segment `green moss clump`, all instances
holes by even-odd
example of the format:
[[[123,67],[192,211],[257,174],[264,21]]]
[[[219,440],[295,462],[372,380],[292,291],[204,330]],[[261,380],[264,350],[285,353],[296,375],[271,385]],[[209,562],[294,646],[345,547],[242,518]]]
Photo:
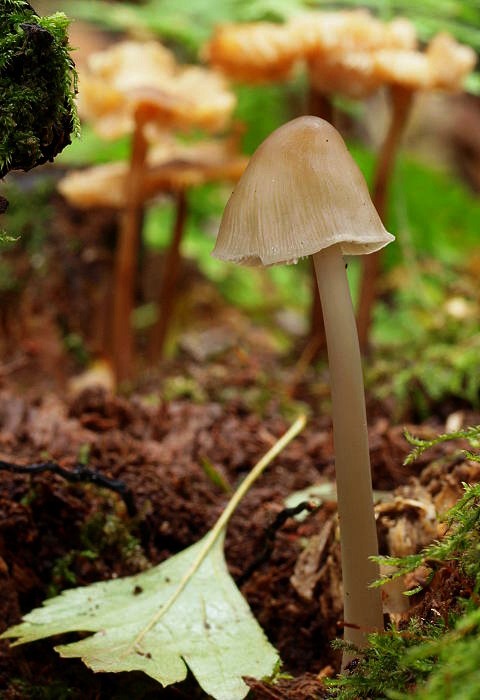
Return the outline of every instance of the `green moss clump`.
[[[63,13],[57,13],[51,16],[40,18],[25,0],[0,0],[0,177],[15,169],[27,170],[53,159],[71,140],[71,134],[78,131],[78,119],[74,103],[77,79],[73,61],[70,57],[67,32],[69,21]]]

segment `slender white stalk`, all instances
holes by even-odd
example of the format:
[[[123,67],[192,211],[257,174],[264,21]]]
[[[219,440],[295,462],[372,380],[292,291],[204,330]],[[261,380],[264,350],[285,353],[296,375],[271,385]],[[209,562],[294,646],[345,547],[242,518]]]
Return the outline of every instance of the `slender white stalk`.
[[[363,378],[357,331],[344,260],[338,244],[314,255],[315,269],[323,312],[328,353],[332,402],[336,476],[342,559],[344,602],[345,640],[360,646],[365,646],[367,633],[376,629],[383,629],[383,621],[380,589],[370,589],[368,585],[379,576],[378,565],[369,560],[370,556],[378,554],[378,546],[374,514]],[[344,655],[344,665],[348,658]]]

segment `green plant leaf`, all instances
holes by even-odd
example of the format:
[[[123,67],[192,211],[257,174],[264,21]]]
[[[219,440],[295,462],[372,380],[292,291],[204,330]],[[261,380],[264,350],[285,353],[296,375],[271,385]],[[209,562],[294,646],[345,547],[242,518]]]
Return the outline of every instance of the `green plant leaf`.
[[[16,645],[71,631],[96,632],[81,641],[55,647],[62,657],[79,658],[94,671],[115,672],[140,670],[166,686],[186,679],[188,666],[204,690],[218,700],[240,700],[248,694],[248,688],[241,677],[247,675],[259,678],[272,673],[278,661],[278,654],[268,641],[228,572],[224,558],[222,534],[216,541],[188,584],[161,618],[140,637],[157,611],[168,602],[205,543],[205,538],[156,567],[135,576],[99,583],[66,591],[26,616],[23,623],[10,629],[7,634],[18,639]]]
[[[198,542],[157,566],[137,575],[68,590],[26,615],[22,623],[6,631],[0,638],[16,638],[15,646],[55,635],[76,631],[96,633],[80,641],[55,647],[63,658],[80,658],[92,670],[105,672],[142,671],[165,686],[184,680],[189,668],[205,691],[217,700],[242,700],[250,691],[241,678],[248,675],[259,678],[272,674],[279,662],[278,653],[269,642],[228,572],[223,551],[226,525],[239,502],[253,483],[280,452],[305,427],[306,417],[301,415],[255,466],[235,492],[214,527]]]

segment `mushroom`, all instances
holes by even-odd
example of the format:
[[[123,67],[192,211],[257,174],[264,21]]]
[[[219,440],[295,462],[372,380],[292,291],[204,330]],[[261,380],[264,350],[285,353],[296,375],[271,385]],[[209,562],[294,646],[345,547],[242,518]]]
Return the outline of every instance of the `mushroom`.
[[[291,35],[287,26],[265,22],[227,24],[217,27],[210,41],[204,49],[205,58],[213,65],[218,67],[230,77],[236,80],[249,83],[259,83],[278,80],[284,80],[289,78],[293,67],[299,56],[299,48],[296,41]]]
[[[434,36],[423,53],[415,49],[387,48],[381,49],[371,55],[371,71],[382,83],[390,86],[392,111],[390,124],[378,158],[372,189],[372,199],[381,218],[385,222],[388,189],[396,159],[396,155],[408,120],[415,93],[421,90],[440,90],[448,92],[459,92],[466,77],[472,71],[476,61],[476,54],[470,47],[459,44],[449,35],[445,33]],[[380,271],[380,255],[376,254],[365,258],[361,282],[357,318],[360,345],[363,351],[367,349],[373,308]]]
[[[132,370],[134,345],[130,319],[133,306],[136,260],[139,245],[142,216],[142,184],[150,142],[167,130],[199,128],[214,132],[224,129],[228,124],[235,102],[235,97],[222,77],[214,71],[196,66],[178,66],[171,52],[156,42],[143,43],[126,41],[89,58],[89,72],[82,77],[82,94],[79,106],[81,115],[92,121],[97,132],[107,138],[114,138],[127,133],[132,135],[129,182],[125,197],[125,211],[121,228],[115,266],[113,325],[113,347],[115,372],[118,380],[129,379]],[[177,201],[177,214],[181,223],[185,218],[183,214],[185,203],[180,197]]]
[[[382,22],[363,10],[336,13],[338,17],[337,24],[328,31],[330,22],[325,22],[321,13],[310,13],[296,19],[296,31],[303,34],[308,42],[310,36],[310,49],[308,53],[308,66],[311,100],[311,104],[329,104],[331,94],[340,94],[356,100],[367,98],[385,84],[385,79],[378,67],[375,59],[377,52],[387,49],[391,51],[411,50],[416,47],[417,40],[415,28],[407,19],[398,18],[389,23]],[[320,347],[324,336],[321,324],[311,324],[311,344],[315,347]],[[401,127],[404,111],[394,112],[395,117],[394,124]],[[378,163],[382,164],[391,139],[388,139],[379,156]],[[313,312],[319,306],[318,293],[314,297]],[[380,183],[384,171],[379,164],[378,169]],[[374,195],[373,200],[375,205],[377,199]],[[320,116],[324,115],[315,111]]]
[[[227,181],[237,182],[248,162],[247,156],[240,155],[237,150],[238,140],[235,135],[228,139],[207,140],[187,145],[173,139],[164,139],[150,149],[136,196],[137,203],[141,206],[161,193],[174,196],[176,205],[176,214],[171,239],[164,266],[164,273],[158,294],[161,313],[152,331],[148,351],[150,361],[155,362],[161,357],[172,313],[180,264],[180,247],[187,215],[186,194],[190,188],[210,182]],[[71,173],[61,180],[58,190],[75,207],[87,209],[98,206],[123,209],[130,184],[128,162],[121,161],[106,164]]]
[[[218,258],[247,265],[270,265],[296,262],[300,257],[312,255],[324,317],[330,370],[337,487],[340,524],[344,598],[345,640],[364,647],[367,632],[383,627],[380,589],[368,587],[378,576],[378,566],[370,558],[378,552],[373,503],[363,378],[355,321],[343,256],[373,253],[394,239],[385,229],[371,201],[365,181],[339,134],[331,124],[317,117],[307,116],[295,119],[273,132],[255,152],[226,206],[213,255]]]

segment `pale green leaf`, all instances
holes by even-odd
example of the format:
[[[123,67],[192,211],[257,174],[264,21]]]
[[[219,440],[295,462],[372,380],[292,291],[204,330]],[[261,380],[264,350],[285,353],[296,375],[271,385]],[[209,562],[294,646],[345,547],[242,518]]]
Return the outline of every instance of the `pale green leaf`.
[[[248,694],[248,688],[241,678],[246,675],[258,678],[271,674],[278,661],[278,654],[268,641],[228,572],[223,553],[224,534],[222,533],[176,600],[154,626],[138,639],[159,609],[171,599],[182,579],[195,562],[208,536],[158,566],[134,576],[99,583],[66,591],[25,616],[23,623],[10,629],[4,636],[17,637],[16,645],[71,631],[96,632],[81,641],[55,647],[62,657],[81,658],[93,671],[116,672],[138,670],[145,672],[165,686],[185,679],[188,666],[204,690],[218,700],[240,700]]]
[[[279,661],[278,653],[268,641],[228,572],[223,552],[226,525],[243,496],[272,461],[305,426],[306,418],[302,414],[258,462],[239,486],[214,526],[200,541],[154,568],[135,576],[108,581],[66,591],[24,617],[24,622],[6,631],[0,638],[16,638],[17,645],[68,632],[95,632],[81,641],[55,647],[62,657],[80,658],[94,671],[118,672],[140,670],[166,686],[185,679],[188,667],[206,692],[217,700],[242,700],[249,692],[241,677],[248,675],[258,678],[272,674]]]

